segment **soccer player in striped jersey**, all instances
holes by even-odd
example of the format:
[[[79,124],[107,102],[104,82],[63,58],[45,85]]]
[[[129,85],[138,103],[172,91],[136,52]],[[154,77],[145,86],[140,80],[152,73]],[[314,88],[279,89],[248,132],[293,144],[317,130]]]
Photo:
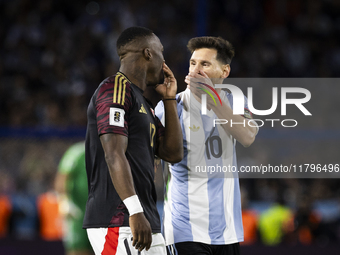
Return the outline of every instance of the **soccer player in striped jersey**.
[[[168,252],[181,255],[200,254],[239,254],[239,242],[243,241],[243,232],[241,210],[241,201],[238,177],[232,173],[218,172],[218,168],[213,173],[206,170],[216,167],[233,169],[237,168],[235,145],[237,141],[247,148],[253,143],[258,130],[255,122],[251,125],[213,125],[214,119],[225,119],[234,123],[242,123],[245,119],[252,119],[251,114],[247,108],[247,99],[244,106],[245,110],[244,116],[232,115],[233,95],[220,89],[215,90],[221,100],[221,104],[215,104],[212,98],[207,97],[207,114],[201,114],[201,96],[204,92],[201,88],[203,83],[213,88],[215,84],[221,84],[230,72],[230,64],[234,54],[233,46],[227,41],[219,37],[198,37],[189,40],[188,47],[192,54],[190,61],[189,73],[186,77],[187,89],[176,96],[177,102],[177,108],[183,135],[184,157],[181,162],[174,164],[166,164],[169,168],[170,174],[164,207],[164,234]],[[156,108],[156,115],[163,121],[166,116],[164,112],[164,105],[161,101]]]
[[[156,205],[157,200],[154,182],[154,159],[156,155],[163,159],[174,163],[180,161],[183,156],[182,134],[178,118],[175,98],[177,90],[177,82],[172,72],[164,62],[163,47],[159,39],[151,30],[140,27],[132,27],[123,31],[117,41],[117,49],[121,64],[119,72],[103,81],[93,95],[88,108],[88,121],[86,139],[86,167],[88,182],[88,197],[83,227],[87,229],[88,236],[96,255],[103,254],[166,254],[164,239],[161,234],[160,220]],[[167,115],[165,129],[155,115],[151,105],[143,96],[143,92],[147,86],[152,86],[162,97]]]

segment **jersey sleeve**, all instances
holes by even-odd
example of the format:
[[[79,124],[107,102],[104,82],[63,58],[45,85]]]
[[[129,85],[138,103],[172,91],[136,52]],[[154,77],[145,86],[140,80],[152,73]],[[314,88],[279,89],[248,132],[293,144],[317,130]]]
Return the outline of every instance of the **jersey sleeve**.
[[[160,100],[156,106],[155,110],[155,114],[159,119],[161,122],[164,127],[165,125],[165,117],[164,110],[165,112],[164,105],[164,104],[162,100]],[[181,118],[182,111],[183,107],[183,105],[181,101],[180,95],[178,93],[176,96],[177,107],[177,111],[179,119]]]
[[[98,92],[96,101],[97,123],[98,135],[109,133],[122,134],[120,135],[128,136],[128,124],[129,112],[131,109],[131,88],[129,82],[121,76],[117,75],[102,85]]]
[[[156,106],[155,110],[155,114],[157,118],[161,121],[162,125],[165,126],[164,119],[164,104],[162,100],[160,100]]]

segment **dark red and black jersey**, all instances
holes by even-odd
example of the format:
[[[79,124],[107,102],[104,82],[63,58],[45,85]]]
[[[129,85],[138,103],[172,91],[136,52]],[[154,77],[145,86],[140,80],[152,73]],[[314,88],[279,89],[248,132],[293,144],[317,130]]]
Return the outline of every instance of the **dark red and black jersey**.
[[[142,205],[146,217],[150,223],[153,232],[158,233],[161,231],[160,220],[156,205],[157,200],[154,182],[154,166],[155,146],[157,137],[164,135],[164,128],[157,117],[154,116],[153,110],[148,102],[143,96],[143,91],[138,87],[130,82],[126,76],[119,71],[116,75],[109,77],[102,82],[97,89],[92,97],[87,111],[88,121],[86,139],[86,168],[88,180],[88,197],[83,226],[85,228],[129,226],[129,215],[127,209],[114,188],[104,156],[104,153],[99,136],[108,133],[113,133],[126,136],[128,137],[128,146],[125,154],[130,166],[132,174],[136,192]]]

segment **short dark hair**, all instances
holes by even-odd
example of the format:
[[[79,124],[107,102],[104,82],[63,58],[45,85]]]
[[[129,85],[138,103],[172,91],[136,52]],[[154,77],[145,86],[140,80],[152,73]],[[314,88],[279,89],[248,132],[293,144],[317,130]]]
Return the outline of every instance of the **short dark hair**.
[[[131,27],[124,30],[119,37],[116,44],[116,48],[119,56],[120,54],[120,49],[124,46],[131,42],[135,41],[135,40],[143,37],[145,38],[151,36],[153,33],[153,31],[147,28],[143,27]]]
[[[235,54],[234,49],[231,43],[228,41],[220,37],[217,37],[205,36],[203,37],[197,37],[190,39],[187,46],[189,50],[190,50],[192,54],[195,50],[203,48],[216,49],[217,51],[217,55],[216,59],[223,63],[224,64],[230,64],[232,59],[233,58]]]

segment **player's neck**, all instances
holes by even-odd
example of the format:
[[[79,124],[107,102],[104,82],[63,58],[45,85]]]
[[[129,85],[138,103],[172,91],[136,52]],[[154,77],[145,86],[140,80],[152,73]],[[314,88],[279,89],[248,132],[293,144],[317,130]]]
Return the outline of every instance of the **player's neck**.
[[[121,72],[135,85],[137,86],[144,91],[146,88],[146,71],[141,68],[136,62],[130,62],[128,63],[122,63],[119,70]]]

